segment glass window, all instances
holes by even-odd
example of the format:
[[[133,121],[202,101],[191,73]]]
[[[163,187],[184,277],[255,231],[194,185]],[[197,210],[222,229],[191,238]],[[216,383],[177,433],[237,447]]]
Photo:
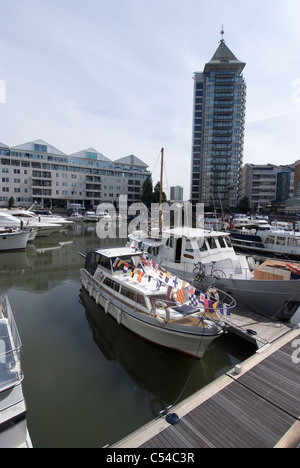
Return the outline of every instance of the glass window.
[[[110,259],[104,256],[102,256],[100,261],[100,265],[105,268],[109,270],[111,270],[111,264]]]
[[[226,244],[225,243],[224,238],[220,237],[218,238],[219,242],[221,248],[226,248]]]
[[[207,237],[207,242],[210,249],[216,249],[217,247],[215,238],[211,237],[209,237],[208,239]]]

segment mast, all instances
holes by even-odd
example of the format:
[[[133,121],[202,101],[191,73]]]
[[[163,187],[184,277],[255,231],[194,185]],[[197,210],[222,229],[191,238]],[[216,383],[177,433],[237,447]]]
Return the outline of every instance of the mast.
[[[160,194],[159,205],[160,203],[159,210],[159,234],[162,235],[162,203],[163,185],[163,175],[164,157],[164,148],[162,148],[161,151],[161,165],[160,184]]]

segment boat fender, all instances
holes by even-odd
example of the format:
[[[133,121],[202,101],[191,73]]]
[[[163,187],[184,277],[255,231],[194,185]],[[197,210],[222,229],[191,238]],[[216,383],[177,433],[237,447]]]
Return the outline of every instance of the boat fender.
[[[255,259],[254,261],[253,257],[249,257],[247,260],[248,265],[251,271],[254,271],[256,268]]]
[[[220,300],[219,295],[217,289],[213,288],[214,287],[209,287],[206,292],[206,294],[210,296],[211,298],[215,300],[217,304],[215,306],[216,308],[219,304]]]
[[[99,305],[101,295],[100,292],[98,292],[95,299],[97,305],[98,303]]]
[[[117,313],[117,322],[120,326],[121,323],[122,317],[122,311],[120,308]]]
[[[105,313],[107,314],[109,310],[110,303],[112,303],[108,300],[107,299],[105,306]]]

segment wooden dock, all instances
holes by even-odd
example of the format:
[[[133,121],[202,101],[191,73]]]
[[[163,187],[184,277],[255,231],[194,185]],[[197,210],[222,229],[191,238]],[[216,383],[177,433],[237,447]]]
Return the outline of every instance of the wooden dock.
[[[179,422],[175,425],[169,425],[164,417],[160,417],[110,448],[149,448],[153,449],[190,448],[247,448],[300,447],[300,400],[299,396],[300,384],[300,328],[289,331],[267,347],[262,348],[253,356],[238,366],[175,407],[170,412],[179,415]]]
[[[232,310],[230,316],[224,316],[222,319],[227,326],[230,333],[234,333],[255,344],[258,349],[266,346],[272,343],[282,336],[289,332],[291,329],[291,324],[285,324],[275,319],[264,316],[248,310],[237,307]]]

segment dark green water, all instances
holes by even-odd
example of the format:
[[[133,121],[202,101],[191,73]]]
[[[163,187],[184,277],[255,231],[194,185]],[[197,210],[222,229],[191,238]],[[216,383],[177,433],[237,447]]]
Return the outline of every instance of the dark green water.
[[[98,307],[81,288],[79,270],[83,265],[83,260],[77,252],[87,253],[90,249],[101,246],[116,245],[116,241],[98,239],[94,226],[75,226],[66,231],[45,239],[36,239],[33,245],[28,247],[26,253],[0,254],[0,294],[9,296],[23,345],[22,352],[22,365],[25,377],[23,387],[28,410],[28,425],[34,447],[99,447],[116,442],[156,417],[163,408],[175,402],[183,389],[194,365],[194,360],[178,353],[149,344],[121,327]],[[182,397],[184,399],[251,355],[255,349],[241,340],[227,334],[212,343],[202,360],[197,362],[190,381]],[[124,245],[124,241],[119,241],[119,245]]]

